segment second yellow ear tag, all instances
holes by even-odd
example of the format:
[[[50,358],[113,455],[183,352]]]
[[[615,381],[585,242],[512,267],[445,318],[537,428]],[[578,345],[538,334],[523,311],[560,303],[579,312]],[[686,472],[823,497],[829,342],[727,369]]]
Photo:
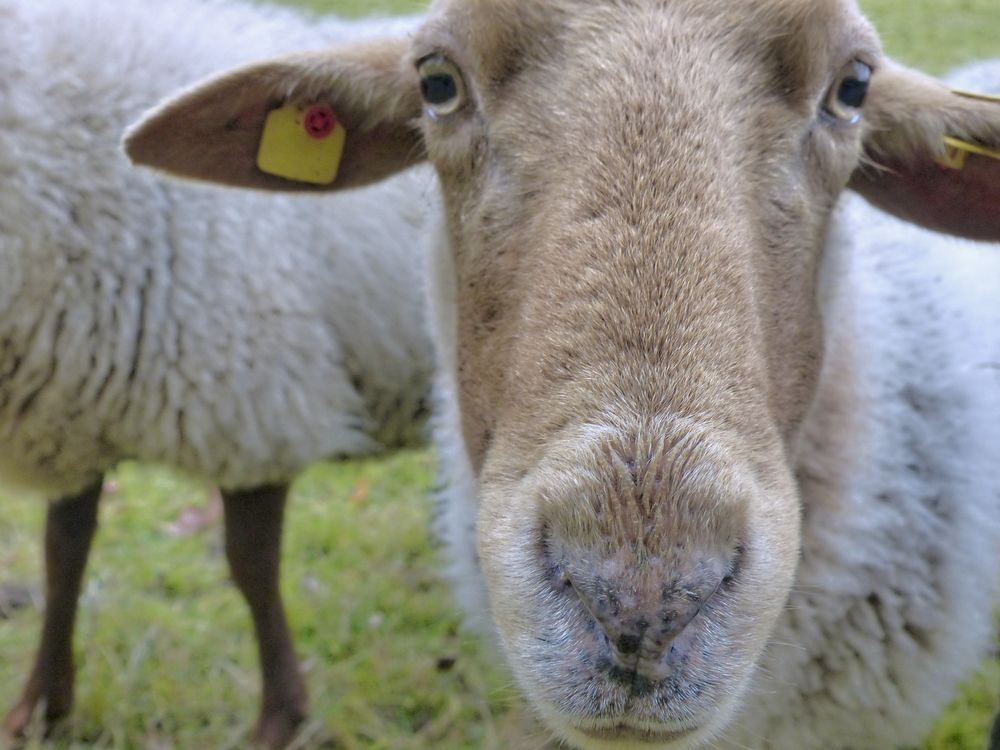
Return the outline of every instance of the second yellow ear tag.
[[[272,111],[267,116],[257,155],[257,166],[263,172],[291,180],[319,185],[330,185],[336,178],[344,148],[346,132],[331,108],[321,103],[306,106],[286,105]]]
[[[1000,150],[992,149],[952,137],[947,136],[943,139],[946,147],[945,151],[937,160],[940,165],[953,169],[960,170],[964,168],[969,156],[974,154],[1000,160]]]

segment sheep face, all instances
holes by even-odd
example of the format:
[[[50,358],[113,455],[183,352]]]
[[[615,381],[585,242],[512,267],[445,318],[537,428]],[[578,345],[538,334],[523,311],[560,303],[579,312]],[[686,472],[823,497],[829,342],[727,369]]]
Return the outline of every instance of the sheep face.
[[[185,93],[132,130],[125,145],[136,160],[186,175],[259,188],[294,188],[257,170],[252,160],[267,109],[288,101],[329,103],[348,129],[346,156],[335,189],[378,178],[425,152],[438,169],[446,206],[446,246],[435,268],[438,336],[446,379],[458,397],[460,443],[478,482],[478,554],[500,639],[522,687],[555,733],[585,749],[696,748],[720,731],[734,714],[791,587],[798,555],[800,506],[794,464],[796,434],[815,395],[824,345],[816,285],[826,231],[837,195],[847,184],[939,227],[978,236],[1000,236],[992,167],[972,163],[962,174],[933,166],[945,132],[982,143],[1000,143],[1000,112],[991,104],[964,99],[883,59],[874,33],[849,0],[655,1],[442,0],[413,40],[294,57],[237,71]],[[860,170],[865,155],[894,167],[889,181]],[[921,174],[920,207],[906,191],[910,174]],[[937,202],[937,190],[964,199]]]
[[[815,300],[817,269],[830,208],[860,156],[860,131],[853,112],[832,113],[830,98],[879,59],[878,45],[865,23],[839,3],[822,4],[819,18],[803,17],[801,4],[768,4],[767,12],[732,15],[702,3],[638,3],[627,14],[619,5],[583,3],[542,11],[539,4],[491,2],[440,6],[439,19],[416,39],[413,56],[425,93],[424,138],[446,193],[455,284],[457,379],[465,446],[480,479],[479,552],[498,631],[521,684],[559,733],[582,747],[619,747],[632,742],[684,746],[717,730],[733,709],[791,586],[798,548],[798,500],[789,461],[794,435],[814,392],[821,355],[821,326]],[[777,12],[794,36],[762,43]],[[808,35],[813,54],[807,67],[797,46]]]

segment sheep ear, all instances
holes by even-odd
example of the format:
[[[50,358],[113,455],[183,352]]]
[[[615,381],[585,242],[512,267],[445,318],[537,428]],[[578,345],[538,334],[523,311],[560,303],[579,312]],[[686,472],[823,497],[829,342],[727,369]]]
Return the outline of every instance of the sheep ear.
[[[242,187],[275,190],[336,190],[355,187],[379,180],[424,159],[422,141],[414,123],[422,107],[416,77],[401,64],[408,46],[404,39],[347,46],[325,52],[293,55],[240,68],[196,85],[153,110],[125,134],[123,145],[131,161],[179,176]]]
[[[854,172],[849,185],[875,205],[900,217],[935,230],[980,240],[1000,240],[1000,98],[955,92],[940,83],[913,71],[891,64],[874,75],[866,106],[865,163]]]

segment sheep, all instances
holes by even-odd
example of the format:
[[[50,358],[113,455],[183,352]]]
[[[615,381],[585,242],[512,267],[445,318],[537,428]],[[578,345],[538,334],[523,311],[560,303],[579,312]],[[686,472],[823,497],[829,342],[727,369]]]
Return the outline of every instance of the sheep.
[[[257,632],[263,676],[263,701],[255,736],[268,747],[284,746],[306,711],[306,690],[295,659],[277,585],[282,512],[289,481],[310,462],[422,443],[433,362],[419,292],[422,226],[434,209],[433,175],[424,167],[330,203],[308,195],[276,203],[268,197],[176,183],[132,169],[118,147],[125,126],[167,93],[197,78],[257,56],[383,34],[403,35],[415,24],[412,18],[352,22],[308,18],[291,11],[221,0],[119,3],[115,0],[0,0],[0,248],[0,480],[44,494],[51,500],[46,528],[47,604],[42,639],[31,676],[2,725],[9,735],[22,736],[40,706],[50,723],[68,714],[73,700],[72,630],[80,582],[94,528],[103,475],[123,458],[164,463],[223,487],[227,554],[235,582],[249,602]]]
[[[556,738],[581,750],[752,748],[760,750],[884,750],[916,742],[955,683],[985,652],[1000,587],[1000,478],[997,473],[1000,253],[993,247],[930,241],[842,193],[848,188],[914,224],[980,240],[1000,240],[1000,105],[962,94],[889,60],[853,0],[483,0],[437,0],[412,40],[385,40],[259,62],[206,81],[155,108],[127,133],[124,146],[134,162],[191,178],[279,191],[295,187],[257,171],[252,159],[268,109],[280,103],[332,106],[350,132],[346,182],[385,174],[366,167],[374,153],[425,153],[439,174],[445,217],[429,239],[429,314],[438,360],[436,440],[446,479],[446,519],[460,596],[491,624],[523,693]],[[945,166],[945,136],[959,139],[966,164]]]

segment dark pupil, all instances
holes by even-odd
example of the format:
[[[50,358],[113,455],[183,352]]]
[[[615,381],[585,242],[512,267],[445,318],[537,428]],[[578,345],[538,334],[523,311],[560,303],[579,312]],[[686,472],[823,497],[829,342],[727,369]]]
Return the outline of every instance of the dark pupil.
[[[454,77],[446,73],[439,73],[426,76],[421,80],[421,89],[424,100],[431,104],[444,104],[452,100],[458,95],[457,86]]]
[[[860,108],[864,103],[868,89],[868,81],[862,80],[855,78],[846,78],[842,82],[838,91],[838,100],[843,104],[852,108]]]

